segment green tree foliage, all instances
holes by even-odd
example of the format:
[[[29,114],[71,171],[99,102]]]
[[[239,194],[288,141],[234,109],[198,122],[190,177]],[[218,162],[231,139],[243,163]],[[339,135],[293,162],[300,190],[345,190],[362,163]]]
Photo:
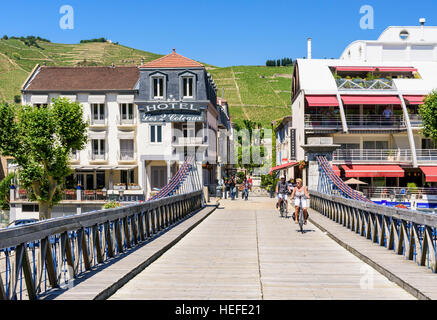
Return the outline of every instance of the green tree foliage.
[[[37,37],[33,36],[22,37],[18,37],[12,36],[14,37],[10,37],[10,39],[17,39],[23,42],[24,42],[24,44],[30,47],[33,46],[40,49],[44,50],[44,48],[40,47],[37,41],[44,42],[50,42],[50,40],[42,38],[38,36]],[[5,40],[7,40],[6,38]]]
[[[9,210],[10,192],[10,188],[14,179],[15,179],[15,174],[12,172],[7,175],[4,179],[0,181],[0,210]]]
[[[260,123],[245,119],[242,126],[235,124],[235,130],[241,134],[237,138],[238,145],[237,148],[237,161],[239,168],[244,168],[250,171],[254,168],[258,168],[263,166],[263,164],[258,164],[255,158],[254,160],[254,155],[257,154],[261,157],[265,157],[265,147],[261,145],[259,140],[262,140],[264,137],[264,131]],[[259,136],[254,135],[254,129],[260,130]],[[247,158],[249,158],[249,163],[247,163]]]
[[[267,60],[266,62],[266,66],[273,66],[271,67],[280,66],[292,66],[293,64],[293,60],[290,58],[281,58],[283,59],[271,60]]]
[[[422,118],[422,127],[423,125],[422,131],[425,136],[437,141],[437,91],[434,90],[430,95],[426,96],[424,100],[424,104],[419,107],[419,113]]]
[[[276,174],[271,174],[273,175],[267,174],[265,175],[261,175],[261,187],[269,191],[271,187],[275,188],[277,183],[279,180],[276,176]]]
[[[98,38],[85,40],[81,40],[80,43],[85,43],[100,42],[106,42],[107,40],[106,38],[102,37],[103,38]]]
[[[4,40],[8,40],[8,36],[6,35],[4,35],[2,39]]]
[[[18,174],[20,187],[27,189],[31,200],[38,200],[40,211],[40,219],[50,219],[53,205],[61,200],[61,186],[65,177],[72,173],[69,167],[70,155],[73,149],[80,150],[84,148],[87,141],[86,133],[88,124],[83,120],[83,108],[79,103],[71,102],[65,98],[58,98],[53,100],[53,104],[46,107],[39,108],[31,106],[8,105],[6,104],[0,105],[0,152],[5,156],[12,156],[19,167]]]

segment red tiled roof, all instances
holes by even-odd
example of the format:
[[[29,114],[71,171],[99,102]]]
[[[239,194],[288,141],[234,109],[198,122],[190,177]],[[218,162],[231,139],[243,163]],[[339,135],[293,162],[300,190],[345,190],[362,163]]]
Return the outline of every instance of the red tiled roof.
[[[152,61],[140,66],[140,68],[180,68],[201,67],[205,67],[201,64],[193,60],[176,53],[174,48],[173,52],[165,56]]]
[[[98,67],[58,67],[42,66],[39,71],[24,89],[25,91],[29,90],[48,91],[72,91],[95,90],[133,90],[139,78],[139,71],[138,67],[134,66]]]

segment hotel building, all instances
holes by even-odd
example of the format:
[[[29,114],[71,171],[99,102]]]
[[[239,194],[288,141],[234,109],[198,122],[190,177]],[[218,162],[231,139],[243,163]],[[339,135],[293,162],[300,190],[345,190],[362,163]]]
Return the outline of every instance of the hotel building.
[[[219,105],[216,93],[217,88],[212,78],[203,65],[180,55],[174,51],[169,54],[140,66],[78,67],[59,67],[37,66],[22,87],[22,103],[37,106],[47,105],[55,98],[62,96],[82,104],[85,120],[89,121],[88,137],[89,141],[85,149],[73,153],[71,163],[74,174],[66,179],[64,200],[52,211],[54,216],[77,211],[77,185],[81,187],[81,211],[98,210],[107,199],[114,199],[124,201],[143,201],[150,197],[166,184],[179,167],[188,153],[192,152],[196,154],[196,163],[204,185],[213,188],[221,173],[217,171],[218,153],[217,141],[219,128],[231,128],[227,108]],[[32,211],[23,194],[23,203],[16,203],[26,206],[26,211]]]

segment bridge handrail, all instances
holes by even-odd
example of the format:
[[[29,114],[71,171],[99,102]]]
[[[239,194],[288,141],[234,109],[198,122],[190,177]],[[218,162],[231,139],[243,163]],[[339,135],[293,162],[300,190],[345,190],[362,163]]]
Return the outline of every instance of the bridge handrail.
[[[73,278],[85,271],[115,256],[155,235],[159,232],[173,225],[191,213],[202,207],[202,191],[186,193],[112,209],[101,210],[83,214],[47,220],[15,228],[0,230],[0,300],[21,299],[23,295],[30,299],[37,299],[38,295],[46,291],[48,286],[42,275],[47,273],[50,287],[57,288],[60,284],[68,282],[67,272],[71,272]],[[17,282],[22,289],[17,291]]]
[[[332,184],[334,186],[347,197],[350,198],[367,202],[371,201],[363,195],[344,183],[344,182],[334,171],[332,167],[328,161],[325,156],[317,156],[317,161],[320,168],[322,172],[329,180]]]
[[[313,190],[309,190],[311,198],[310,207],[323,215],[368,239],[390,250],[394,250],[398,255],[403,255],[410,260],[414,260],[421,266],[427,265],[433,272],[437,272],[437,247],[436,243],[437,235],[437,215],[405,209],[382,206],[369,202],[364,202],[333,195],[327,195]]]

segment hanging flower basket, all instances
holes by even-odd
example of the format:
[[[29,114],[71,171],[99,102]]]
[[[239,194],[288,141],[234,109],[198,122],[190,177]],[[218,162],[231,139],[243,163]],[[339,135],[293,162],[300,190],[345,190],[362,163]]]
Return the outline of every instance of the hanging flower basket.
[[[300,170],[303,170],[306,166],[306,162],[302,160],[303,161],[299,161],[298,166]]]

